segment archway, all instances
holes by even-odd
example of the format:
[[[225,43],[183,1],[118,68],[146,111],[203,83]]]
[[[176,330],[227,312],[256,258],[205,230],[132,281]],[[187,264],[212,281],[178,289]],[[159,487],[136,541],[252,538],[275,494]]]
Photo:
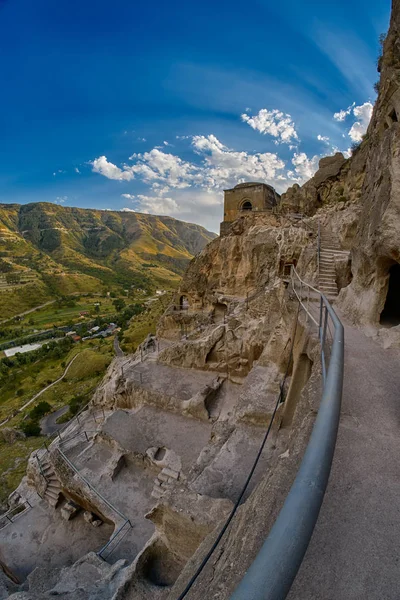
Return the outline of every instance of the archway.
[[[389,268],[389,278],[388,289],[384,308],[380,316],[380,324],[389,327],[400,325],[400,264],[396,263]]]
[[[242,204],[241,206],[241,210],[244,211],[252,211],[253,207],[252,208],[252,204],[249,200],[245,200]]]

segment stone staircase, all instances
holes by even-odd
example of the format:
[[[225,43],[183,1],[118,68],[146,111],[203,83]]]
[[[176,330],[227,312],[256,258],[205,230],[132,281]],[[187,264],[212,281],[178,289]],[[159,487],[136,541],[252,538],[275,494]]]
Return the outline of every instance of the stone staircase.
[[[55,472],[51,464],[46,456],[41,459],[41,463],[42,471],[45,477],[47,483],[45,491],[43,497],[48,503],[52,507],[56,508],[60,500],[61,489],[59,481],[56,476]]]
[[[334,299],[338,294],[338,290],[336,280],[335,259],[335,255],[348,255],[348,251],[344,251],[342,250],[336,237],[331,231],[326,228],[321,228],[320,235],[320,259],[318,279],[318,286],[321,292],[331,299]]]
[[[151,496],[156,499],[159,499],[166,492],[168,488],[172,486],[179,478],[180,472],[168,467],[164,467],[160,472],[157,477],[154,481],[154,487]]]

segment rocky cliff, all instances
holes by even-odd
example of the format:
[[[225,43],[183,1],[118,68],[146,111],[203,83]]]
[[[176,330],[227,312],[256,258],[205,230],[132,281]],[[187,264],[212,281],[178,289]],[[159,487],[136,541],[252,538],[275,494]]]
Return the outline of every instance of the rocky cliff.
[[[375,327],[374,332],[391,343],[399,343],[397,267],[400,261],[398,129],[400,66],[400,0],[394,0],[390,29],[380,62],[381,78],[379,96],[366,137],[348,161],[340,154],[322,160],[315,176],[302,187],[295,186],[282,196],[281,208],[276,214],[246,215],[233,223],[224,237],[213,240],[189,265],[178,293],[158,324],[157,339],[148,338],[133,356],[114,359],[86,414],[69,428],[70,443],[55,442],[47,458],[57,480],[61,503],[75,501],[77,508],[119,528],[110,502],[128,517],[132,528],[113,556],[126,559],[130,564],[116,562],[114,577],[90,554],[62,573],[69,586],[63,597],[74,599],[82,588],[87,597],[99,598],[176,600],[213,543],[233,503],[238,498],[275,410],[277,417],[250,486],[228,531],[190,592],[191,600],[207,598],[227,600],[260,548],[282,504],[301,460],[320,400],[321,380],[318,339],[309,320],[299,309],[289,278],[292,265],[307,282],[318,284],[317,240],[319,227],[331,246],[321,256],[340,293],[336,301],[355,321]],[[50,597],[59,590],[54,581],[54,571],[45,571],[52,586],[34,583],[42,567],[39,552],[31,586],[25,584],[26,600]],[[43,482],[37,461],[32,460],[30,478],[18,491],[22,495],[31,482]],[[100,573],[97,590],[93,590],[86,574],[89,567]],[[13,548],[11,536],[5,536],[3,555]],[[29,549],[35,541],[26,527],[24,541]],[[306,298],[311,312],[319,310],[312,297]],[[83,430],[92,420],[90,437]],[[391,312],[383,328],[382,314]]]

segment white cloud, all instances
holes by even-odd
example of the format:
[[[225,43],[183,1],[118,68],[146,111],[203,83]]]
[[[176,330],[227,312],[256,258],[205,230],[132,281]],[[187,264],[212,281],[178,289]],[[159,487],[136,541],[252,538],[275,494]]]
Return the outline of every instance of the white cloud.
[[[303,183],[312,177],[318,169],[318,165],[320,158],[319,156],[314,156],[310,158],[304,153],[295,153],[293,159],[291,161],[295,168],[294,169],[297,179],[299,183]]]
[[[154,148],[150,151],[142,154],[134,154],[130,156],[130,160],[136,159],[137,161],[133,166],[129,167],[129,171],[133,174],[138,174],[146,183],[158,182],[162,182],[175,188],[184,188],[195,182],[196,176],[199,169],[196,165],[185,161],[175,155],[161,151],[160,149]]]
[[[120,196],[134,205],[129,211],[133,211],[174,216],[183,220],[200,223],[210,229],[215,229],[221,217],[223,200],[223,190],[246,181],[262,181],[274,186],[281,193],[294,183],[301,184],[313,176],[318,167],[319,156],[308,157],[304,152],[296,152],[292,157],[292,164],[288,170],[284,161],[275,153],[253,153],[233,150],[223,144],[216,136],[211,134],[191,136],[191,148],[197,159],[192,161],[184,160],[166,150],[154,148],[149,152],[133,154],[130,158],[132,165],[119,167],[111,163],[104,156],[92,161],[93,170],[110,179],[129,181],[134,178],[149,186],[149,191],[141,194],[125,192]]]
[[[135,210],[127,207],[123,207],[125,208],[120,209],[120,212],[132,212],[134,213],[138,211]],[[108,210],[110,209],[105,209]]]
[[[275,153],[257,153],[251,154],[244,152],[239,152],[231,150],[224,145],[213,135],[207,136],[194,136],[192,142],[195,152],[203,157],[203,168],[201,173],[202,185],[205,189],[222,188],[241,182],[252,180],[269,181],[272,185],[277,184],[278,174],[284,168],[285,164]]]
[[[360,142],[363,136],[366,132],[372,115],[373,110],[373,106],[371,102],[367,102],[362,105],[353,107],[353,113],[357,120],[352,126],[349,132],[349,136],[353,142]]]
[[[346,119],[348,115],[350,115],[355,105],[355,102],[353,102],[347,109],[343,109],[338,112],[334,113],[334,119],[341,122],[345,120]]]
[[[340,111],[334,114],[334,119],[338,121],[345,121],[349,115],[353,114],[356,120],[348,132],[348,135],[353,142],[361,142],[363,136],[366,132],[373,112],[373,104],[368,101],[361,105],[358,105],[354,102],[346,109]]]
[[[130,168],[126,166],[123,166],[123,170],[107,160],[106,156],[101,156],[95,159],[90,163],[93,167],[92,171],[103,175],[109,179],[117,180],[122,181],[129,181],[133,179],[134,175]]]
[[[252,117],[245,113],[241,114],[241,119],[253,128],[263,134],[268,134],[275,138],[277,143],[289,143],[299,139],[293,122],[291,116],[276,109],[270,111],[266,109],[261,109],[256,116]]]
[[[165,197],[158,197],[143,195],[141,194],[136,197],[138,198],[140,211],[149,214],[157,214],[161,215],[180,214],[180,208],[177,202],[173,198]]]
[[[76,167],[75,166],[75,171],[78,175],[79,174],[81,173],[79,169]]]
[[[68,198],[68,196],[58,196],[57,198],[56,196],[55,203],[61,204],[65,203],[65,202]]]
[[[317,137],[318,141],[324,142],[325,143],[329,143],[330,139],[328,136],[323,136],[319,134]]]

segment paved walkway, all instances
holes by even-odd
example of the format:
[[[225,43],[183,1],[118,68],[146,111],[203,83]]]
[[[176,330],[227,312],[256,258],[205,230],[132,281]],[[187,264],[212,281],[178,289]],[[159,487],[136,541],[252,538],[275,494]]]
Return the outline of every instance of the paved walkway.
[[[341,422],[330,480],[318,522],[307,553],[288,599],[297,600],[399,600],[400,594],[400,351],[384,349],[357,329],[345,323],[345,378]]]
[[[50,414],[46,416],[40,421],[41,433],[42,435],[46,435],[50,436],[51,435],[60,429],[65,426],[65,423],[57,423],[57,419],[64,415],[69,409],[69,406],[67,405]]]

